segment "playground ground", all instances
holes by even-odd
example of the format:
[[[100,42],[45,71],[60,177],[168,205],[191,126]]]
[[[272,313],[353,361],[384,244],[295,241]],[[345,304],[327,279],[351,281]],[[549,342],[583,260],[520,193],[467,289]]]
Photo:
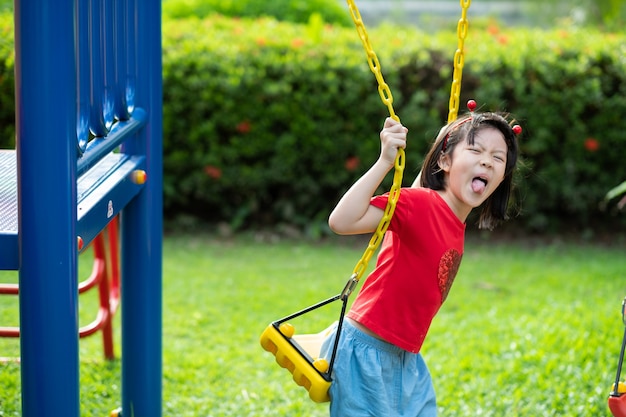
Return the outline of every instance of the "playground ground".
[[[434,378],[442,417],[455,416],[611,416],[605,403],[613,381],[624,327],[619,309],[626,292],[625,240],[601,244],[574,244],[558,239],[547,242],[499,242],[470,238],[456,283],[432,328],[423,352]],[[307,395],[257,342],[267,323],[340,292],[364,248],[363,242],[343,237],[325,243],[283,240],[267,235],[219,239],[210,235],[169,235],[164,241],[163,360],[163,415],[190,416],[304,416],[319,417],[327,415],[327,406],[311,402]],[[105,416],[120,404],[120,362],[103,360],[101,337],[97,334],[80,341],[81,397],[81,416]],[[7,362],[0,364],[0,416],[20,416],[19,363]],[[319,331],[337,318],[339,305],[332,304],[293,323],[299,333]],[[18,305],[15,297],[0,297],[0,325],[16,325],[18,320]],[[93,319],[97,303],[95,292],[81,296],[81,324]],[[0,357],[19,356],[19,342],[14,339],[0,339]],[[80,270],[87,274],[90,268],[90,255],[82,255]],[[119,313],[116,317],[116,354],[120,352]],[[1,272],[0,279],[5,282],[17,279],[14,272]]]

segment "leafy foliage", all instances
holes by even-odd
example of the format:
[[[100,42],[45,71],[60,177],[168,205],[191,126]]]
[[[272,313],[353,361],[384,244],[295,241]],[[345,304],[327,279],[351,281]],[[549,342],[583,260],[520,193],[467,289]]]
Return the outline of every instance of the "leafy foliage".
[[[278,20],[299,23],[305,23],[309,21],[311,15],[318,14],[327,22],[347,26],[351,24],[349,16],[336,0],[310,0],[306,1],[292,0],[273,0],[269,2],[264,0],[163,0],[163,13],[170,18],[187,18],[191,17],[204,18],[212,14],[216,13],[232,17],[273,17]]]
[[[315,234],[323,233],[326,216],[342,193],[378,156],[378,133],[388,112],[380,100],[356,30],[326,23],[316,14],[305,24],[284,23],[273,18],[247,19],[212,15],[205,18],[163,19],[165,209],[168,217],[190,214],[211,222],[226,222],[234,229],[263,226],[291,225]],[[483,110],[510,110],[524,128],[521,140],[524,163],[515,200],[522,209],[522,216],[513,222],[527,231],[543,233],[574,230],[589,234],[600,228],[611,230],[624,225],[626,219],[612,206],[601,205],[605,192],[626,176],[626,168],[618,151],[625,146],[623,115],[626,111],[626,62],[623,58],[624,35],[577,29],[505,29],[490,21],[473,21],[467,37],[461,103],[474,97]],[[457,42],[455,31],[429,34],[411,28],[385,26],[369,29],[369,39],[379,58],[384,76],[393,93],[395,110],[410,130],[405,186],[411,183],[431,140],[447,117],[453,55]],[[0,147],[14,147],[12,20],[2,15],[0,26],[3,36],[0,45]],[[379,191],[389,188],[389,177]]]
[[[14,99],[15,95],[14,60],[14,43],[13,20],[12,13],[2,11],[0,7],[0,148],[11,149],[15,147],[15,108]]]
[[[347,159],[361,157],[363,151],[358,133],[366,130],[370,119],[381,120],[384,114],[376,103],[377,97],[370,94],[372,82],[367,67],[362,66],[362,52],[333,47],[337,38],[346,34],[330,26],[292,26],[268,18],[252,22],[214,17],[208,20],[171,21],[164,26],[169,35],[164,47],[164,102],[167,109],[164,113],[166,192],[167,209],[190,209],[194,214],[209,213],[213,219],[228,218],[235,225],[250,221],[271,224],[282,221],[303,225],[321,214],[320,207],[328,204],[322,199],[335,198],[341,185],[352,181],[356,173],[344,168]],[[352,118],[348,113],[358,105],[362,118]],[[345,79],[352,79],[353,83],[343,85]],[[197,41],[211,38],[212,42]]]
[[[505,106],[521,118],[526,132],[522,141],[522,149],[531,171],[525,181],[523,205],[527,214],[524,222],[533,230],[563,230],[575,225],[583,228],[597,226],[601,222],[615,223],[613,214],[602,212],[599,205],[607,189],[614,185],[615,177],[621,178],[625,175],[618,152],[612,151],[624,147],[626,139],[622,133],[621,109],[626,109],[625,85],[623,75],[624,61],[619,57],[622,37],[586,31],[552,31],[539,36],[532,32],[500,33],[494,30],[492,44],[479,42],[470,67],[479,69],[474,73],[490,82],[481,82],[475,93],[476,97],[485,97],[487,107]],[[500,47],[493,48],[493,43],[501,43]]]
[[[569,25],[574,25],[586,27],[599,27],[611,31],[622,31],[626,17],[626,4],[620,0],[553,0],[549,1],[541,0],[527,0],[525,3],[529,13],[536,19],[543,20],[547,17],[554,19],[555,18],[562,20]]]
[[[183,209],[213,221],[226,220],[235,226],[286,223],[303,227],[323,220],[342,191],[366,169],[378,152],[377,133],[386,114],[355,31],[328,26],[315,33],[310,26],[290,25],[267,19],[252,21],[216,18],[166,22],[165,65],[166,206],[171,214]],[[476,97],[482,109],[512,111],[523,126],[522,147],[525,162],[516,199],[525,215],[517,221],[529,230],[541,232],[569,229],[590,230],[602,224],[609,227],[621,221],[620,217],[600,209],[599,203],[616,178],[626,176],[616,149],[624,146],[622,111],[626,111],[624,62],[621,58],[622,37],[590,31],[503,30],[492,22],[473,28],[467,41],[462,101]],[[412,181],[428,145],[447,116],[452,50],[456,42],[454,33],[427,35],[416,30],[381,27],[370,31],[370,39],[378,53],[385,77],[394,95],[394,107],[412,133],[408,153],[407,185]]]

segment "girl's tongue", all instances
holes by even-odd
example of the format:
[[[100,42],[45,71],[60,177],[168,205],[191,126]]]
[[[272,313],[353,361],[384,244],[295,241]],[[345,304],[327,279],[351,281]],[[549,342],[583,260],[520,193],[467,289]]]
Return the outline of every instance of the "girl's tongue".
[[[478,178],[474,178],[471,185],[472,186],[472,190],[476,193],[481,194],[484,192],[485,188],[486,185],[484,181]]]

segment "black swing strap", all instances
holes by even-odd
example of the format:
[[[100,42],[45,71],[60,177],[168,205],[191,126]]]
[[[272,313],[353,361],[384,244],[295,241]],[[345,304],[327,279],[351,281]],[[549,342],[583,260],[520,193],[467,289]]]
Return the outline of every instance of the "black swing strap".
[[[624,356],[626,348],[626,297],[625,297],[622,303],[622,320],[625,326],[625,329],[622,343],[619,357],[618,364],[615,381],[613,388],[609,396],[618,397],[620,396],[618,390],[622,368]]]
[[[338,348],[339,338],[343,325],[348,299],[358,283],[356,278],[356,274],[353,274],[346,284],[341,293],[310,306],[278,320],[274,323],[277,327],[281,324],[317,309],[338,300],[342,300],[342,306],[337,326],[336,336],[334,341],[328,368],[326,373],[329,377],[332,371]]]

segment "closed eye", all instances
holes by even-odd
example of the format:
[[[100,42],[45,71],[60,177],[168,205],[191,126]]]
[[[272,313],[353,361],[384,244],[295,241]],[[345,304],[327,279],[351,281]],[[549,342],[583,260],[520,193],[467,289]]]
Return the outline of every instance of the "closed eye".
[[[497,161],[502,163],[506,162],[506,157],[502,154],[499,151],[497,154],[493,155],[493,158]],[[479,154],[483,152],[483,148],[476,146],[471,146],[466,149],[475,154]]]

